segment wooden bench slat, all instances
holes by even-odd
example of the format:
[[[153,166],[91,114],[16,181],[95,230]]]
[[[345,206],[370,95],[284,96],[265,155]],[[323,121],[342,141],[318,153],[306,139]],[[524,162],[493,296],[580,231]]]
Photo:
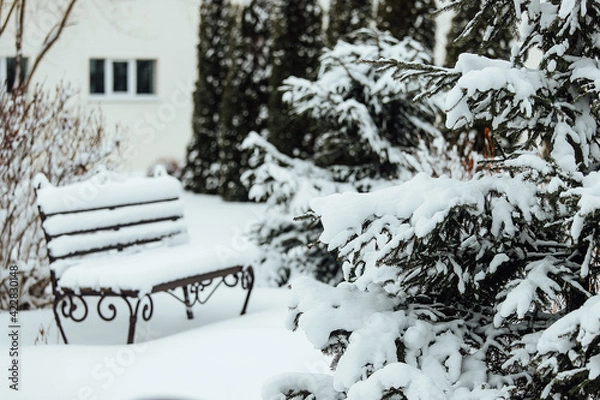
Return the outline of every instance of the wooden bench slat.
[[[151,219],[135,221],[130,223],[126,223],[121,225],[112,225],[104,227],[98,228],[93,228],[82,230],[73,231],[61,233],[54,237],[69,236],[73,237],[80,235],[93,233],[98,232],[105,232],[118,231],[124,228],[132,227],[137,226],[141,224],[148,224],[162,222],[176,221],[183,218],[182,216],[167,216],[169,217],[161,218]]]
[[[145,203],[155,201],[162,201],[179,197],[181,192],[181,183],[176,179],[170,176],[160,176],[151,178],[143,177],[133,177],[125,179],[116,179],[112,174],[104,173],[85,181],[59,187],[50,185],[40,188],[37,192],[37,203],[42,213],[48,216],[55,214],[86,210],[92,210],[115,207],[130,204]]]
[[[103,229],[117,227],[123,227],[131,225],[156,222],[163,220],[178,219],[183,217],[183,202],[177,198],[173,200],[163,201],[134,205],[122,206],[118,208],[80,211],[74,211],[70,213],[65,213],[46,216],[43,225],[44,231],[49,235],[53,237],[68,234],[91,232]]]
[[[167,221],[130,226],[125,227],[118,230],[104,231],[72,235],[64,235],[53,238],[49,243],[47,247],[50,255],[53,260],[90,253],[105,251],[109,249],[125,248],[139,244],[154,242],[159,242],[163,239],[173,237],[177,235],[183,235],[182,239],[187,239],[186,223],[182,220],[175,221]],[[183,240],[172,243],[174,244],[185,242]]]
[[[84,250],[78,251],[57,257],[52,257],[54,261],[74,258],[103,253],[109,255],[115,251],[120,252],[126,249],[129,251],[143,246],[154,244],[159,245],[166,239],[183,236],[182,232],[170,235],[159,238],[141,239],[123,244],[116,244],[90,250]],[[149,249],[153,247],[148,246]]]
[[[158,203],[163,203],[172,201],[176,201],[181,200],[177,197],[172,198],[168,198],[156,200],[137,202],[119,203],[121,204],[114,205],[107,207],[85,208],[79,208],[74,210],[68,211],[63,211],[52,213],[47,214],[43,213],[44,217],[48,217],[62,215],[77,214],[81,213],[97,211],[102,210],[114,210],[122,208],[140,206],[153,204]],[[39,212],[42,212],[41,207]]]

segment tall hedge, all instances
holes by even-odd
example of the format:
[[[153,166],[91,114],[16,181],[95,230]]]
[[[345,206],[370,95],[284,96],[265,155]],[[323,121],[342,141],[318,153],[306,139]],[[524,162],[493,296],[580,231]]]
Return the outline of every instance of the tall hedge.
[[[233,21],[232,7],[229,0],[204,0],[200,7],[199,43],[197,47],[198,63],[198,77],[193,95],[193,114],[192,121],[193,135],[187,149],[187,154],[182,177],[186,189],[201,193],[217,193],[219,181],[218,152],[217,136],[220,122],[220,107],[229,67],[229,38]]]
[[[300,155],[310,147],[307,143],[310,139],[309,128],[304,120],[296,118],[291,118],[289,110],[282,101],[282,95],[279,89],[284,79],[290,76],[295,76],[309,79],[315,76],[320,54],[324,43],[322,28],[322,10],[317,0],[276,0],[274,4],[272,29],[272,70],[270,80],[271,92],[269,102],[269,139],[279,150],[288,155]]]

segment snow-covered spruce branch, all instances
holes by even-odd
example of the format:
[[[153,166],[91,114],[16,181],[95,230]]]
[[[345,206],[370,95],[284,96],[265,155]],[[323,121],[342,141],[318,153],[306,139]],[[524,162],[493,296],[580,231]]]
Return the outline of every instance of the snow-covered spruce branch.
[[[597,44],[600,3],[581,0],[547,2],[540,0],[483,0],[477,17],[481,23],[487,15],[491,24],[484,33],[484,39],[493,38],[512,17],[519,19],[521,36],[509,62],[462,53],[453,69],[430,71],[434,84],[442,85],[445,73],[452,82],[445,100],[447,127],[455,131],[477,125],[490,129],[507,151],[486,173],[464,181],[420,175],[396,187],[367,194],[337,194],[310,202],[323,224],[321,240],[344,259],[345,282],[328,290],[306,280],[295,284],[290,327],[302,329],[317,347],[334,356],[333,390],[346,398],[380,400],[389,398],[490,399],[545,399],[562,400],[596,398],[598,394],[600,325],[596,316],[600,264],[598,260],[600,211],[597,168],[600,163],[598,98],[597,91],[599,48]],[[534,45],[542,52],[538,68],[524,68],[527,53]],[[429,310],[429,314],[416,317],[406,310]],[[474,22],[466,30],[481,31]]]
[[[410,39],[398,40],[385,33],[364,29],[350,35],[349,42],[339,41],[334,48],[325,52],[321,58],[318,77],[313,81],[292,77],[284,81],[284,100],[296,113],[309,115],[315,122],[319,136],[316,142],[316,162],[322,165],[371,163],[380,164],[380,170],[390,169],[392,177],[398,175],[400,170],[420,171],[420,167],[411,152],[422,141],[427,142],[440,135],[433,127],[436,109],[434,101],[414,102],[412,96],[420,88],[412,83],[400,82],[392,77],[393,71],[379,71],[371,65],[358,62],[362,59],[396,58],[425,64],[431,61],[431,55],[424,50],[420,44]]]
[[[596,295],[588,300],[582,307],[568,314],[556,322],[542,333],[537,343],[537,356],[531,361],[536,367],[544,386],[539,398],[546,399],[552,398],[552,393],[562,393],[573,398],[581,398],[587,394],[597,394],[600,369],[600,296]]]
[[[333,288],[305,280],[293,282],[295,297],[290,304],[292,309],[288,322],[290,328],[301,328],[315,346],[334,357],[333,389],[350,397],[381,399],[401,387],[399,393],[410,394],[424,377],[435,377],[428,393],[446,393],[446,398],[498,398],[519,390],[519,382],[529,382],[536,373],[529,365],[509,362],[517,338],[543,328],[559,316],[552,316],[551,307],[559,303],[565,286],[583,290],[570,276],[584,268],[572,258],[578,247],[566,248],[570,235],[566,226],[547,223],[556,220],[557,209],[544,194],[545,189],[519,175],[512,177],[500,174],[463,182],[445,178],[434,179],[421,174],[403,185],[367,194],[338,194],[312,201],[311,205],[323,221],[324,231],[320,238],[344,259],[345,283]],[[381,371],[408,369],[417,374],[401,383],[394,381],[396,374]]]
[[[250,188],[249,197],[257,201],[266,201],[271,209],[279,209],[284,212],[297,216],[304,214],[310,209],[309,202],[314,197],[345,191],[356,191],[355,186],[351,183],[360,176],[353,175],[349,168],[341,168],[335,172],[325,168],[318,167],[309,161],[290,157],[280,152],[264,138],[253,131],[243,143],[242,148],[252,151],[250,164],[257,167],[247,171],[242,175],[242,181]],[[356,184],[361,185],[368,185],[367,181]],[[345,180],[339,179],[340,176],[345,176]]]
[[[424,83],[424,89],[419,93],[415,93],[414,101],[422,101],[426,98],[434,96],[453,86],[460,77],[460,73],[455,72],[451,69],[428,64],[406,61],[392,58],[390,59],[361,59],[360,62],[377,66],[377,71],[382,72],[392,70],[392,77],[400,82],[413,82],[418,81]]]
[[[571,85],[569,76],[562,76],[558,79],[549,79],[546,71],[513,66],[509,61],[494,60],[470,54],[462,54],[454,68],[445,72],[441,69],[427,70],[418,66],[416,71],[402,69],[416,67],[409,64],[395,64],[399,70],[396,75],[403,79],[417,75],[428,82],[422,95],[427,96],[436,93],[444,87],[451,87],[445,99],[446,127],[455,130],[471,128],[479,122],[489,126],[496,136],[504,138],[511,145],[502,151],[508,155],[515,151],[529,150],[541,144],[551,151],[552,158],[565,170],[574,172],[582,168],[589,168],[598,163],[600,154],[597,140],[594,136],[595,123],[593,117],[594,92],[589,90],[586,94],[570,95],[561,88]],[[582,72],[578,71],[572,80],[581,83],[580,79]],[[565,99],[557,98],[557,94],[566,94]],[[586,68],[596,68],[588,64]]]
[[[319,220],[314,218],[297,219],[310,209],[309,203],[313,198],[339,192],[364,192],[392,185],[402,181],[380,179],[372,166],[348,166],[340,165],[322,168],[307,160],[294,159],[278,152],[276,148],[258,134],[252,132],[243,144],[252,151],[251,163],[257,166],[243,174],[243,181],[248,185],[251,198],[267,201],[269,212],[265,219],[254,225],[250,234],[251,240],[259,246],[261,253],[257,265],[258,276],[272,284],[284,284],[292,277],[302,273],[309,274],[329,283],[337,283],[341,278],[341,265],[334,253],[330,252],[318,240],[322,232],[322,226]],[[434,150],[423,147],[418,148],[420,168],[429,174],[436,175],[448,174],[460,177],[465,172],[458,161],[452,162],[449,157],[452,153],[442,144]]]
[[[486,319],[484,309],[472,305],[465,309],[459,303],[450,307],[433,301],[427,296],[422,296],[421,303],[406,301],[391,297],[375,285],[368,291],[359,290],[355,285],[342,284],[335,288],[302,279],[293,282],[293,297],[290,303],[291,311],[287,326],[292,329],[301,328],[314,346],[331,355],[335,371],[329,388],[319,388],[325,393],[338,393],[341,398],[380,399],[394,393],[416,393],[429,399],[444,392],[452,393],[456,390],[456,400],[470,393],[466,386],[473,385],[478,388],[473,395],[485,395],[493,398],[509,390],[479,387],[491,378],[485,373],[484,360],[493,353],[504,359],[504,355],[496,351],[501,342],[510,342],[511,334],[503,330],[495,330]],[[278,386],[279,390],[291,387],[294,380],[289,377],[283,377]],[[496,377],[499,387],[511,381]],[[422,387],[418,382],[424,380],[428,383]],[[415,371],[407,375],[399,371]],[[319,399],[320,392],[314,392]],[[388,370],[389,374],[380,372]],[[462,317],[456,318],[457,313]]]
[[[439,131],[434,126],[436,108],[432,101],[414,102],[411,96],[419,86],[412,83],[402,83],[392,77],[392,71],[380,74],[374,66],[357,62],[362,58],[401,57],[418,62],[429,62],[432,58],[419,44],[409,39],[399,41],[388,34],[370,30],[360,30],[350,35],[348,42],[342,41],[322,55],[318,76],[313,81],[290,76],[284,83],[284,99],[296,113],[309,116],[314,124],[315,143],[314,156],[307,160],[295,159],[279,153],[276,148],[257,134],[250,134],[243,147],[252,151],[251,164],[257,166],[243,175],[253,199],[267,200],[270,210],[276,213],[255,226],[251,236],[264,251],[259,264],[265,267],[264,271],[276,269],[274,275],[280,285],[293,275],[292,271],[317,271],[321,277],[330,277],[335,269],[334,279],[326,278],[327,282],[333,283],[341,277],[340,263],[320,244],[314,245],[322,231],[320,223],[292,219],[309,211],[309,201],[313,198],[340,192],[364,192],[402,182],[423,171],[435,176],[445,175],[464,176],[466,172],[457,154],[451,150]]]
[[[334,254],[317,242],[322,230],[321,222],[308,219],[295,220],[296,217],[306,213],[309,209],[309,201],[314,197],[341,191],[356,190],[352,182],[357,180],[356,185],[369,185],[369,179],[362,180],[355,174],[359,173],[343,167],[333,171],[319,167],[308,161],[292,158],[279,152],[272,144],[256,133],[251,133],[244,142],[243,147],[252,151],[251,164],[257,167],[245,172],[241,178],[249,188],[250,199],[267,201],[268,212],[266,217],[252,226],[249,237],[261,250],[255,263],[258,279],[270,285],[282,285],[298,274],[307,274],[331,283],[337,283],[341,278],[341,268]]]
[[[565,253],[558,235],[567,236],[563,227],[547,225],[552,219],[553,208],[540,198],[538,185],[530,183],[519,176],[508,180],[506,176],[481,177],[472,181],[463,182],[447,178],[434,179],[422,174],[405,184],[366,195],[342,194],[311,202],[311,206],[322,219],[325,228],[321,239],[345,261],[344,270],[346,279],[365,290],[371,283],[377,283],[396,296],[404,292],[436,294],[443,299],[456,299],[466,296],[475,296],[477,300],[492,305],[500,292],[481,292],[479,288],[488,286],[490,281],[502,285],[519,276],[519,271],[531,262],[542,259],[548,255]],[[355,209],[351,218],[345,211]]]

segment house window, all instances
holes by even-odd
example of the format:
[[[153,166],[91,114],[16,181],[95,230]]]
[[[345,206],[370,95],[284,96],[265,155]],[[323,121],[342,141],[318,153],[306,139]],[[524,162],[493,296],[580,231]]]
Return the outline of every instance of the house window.
[[[141,94],[151,94],[155,93],[155,60],[136,60],[136,70],[137,78],[136,93]]]
[[[13,88],[15,84],[16,72],[16,57],[0,57],[0,81],[4,83],[7,91],[10,92]],[[26,77],[27,73],[28,62],[28,58],[24,57],[21,60],[21,64],[20,77],[19,81],[23,82]]]
[[[146,96],[156,94],[156,60],[149,59],[127,60],[90,59],[89,71],[90,85],[90,94],[119,97],[136,96]]]
[[[90,62],[90,94],[101,94],[105,93],[105,60],[97,59],[91,59]]]
[[[116,62],[112,62],[113,76],[113,93],[128,93],[128,66],[129,62],[114,61]]]

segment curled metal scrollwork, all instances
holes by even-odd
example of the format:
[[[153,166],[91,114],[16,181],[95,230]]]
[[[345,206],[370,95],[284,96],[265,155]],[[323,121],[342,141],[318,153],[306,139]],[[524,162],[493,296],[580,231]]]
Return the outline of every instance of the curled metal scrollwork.
[[[141,308],[141,316],[144,321],[149,321],[153,314],[154,307],[152,299],[147,293],[146,295],[140,298],[135,301],[135,308],[132,304],[132,301],[127,296],[121,295],[105,295],[101,296],[97,304],[97,312],[101,319],[108,322],[112,321],[117,317],[118,311],[117,313],[116,299],[119,299],[126,304],[129,311],[129,317],[137,317]]]
[[[102,320],[109,322],[115,320],[118,314],[117,301],[124,302],[129,311],[129,326],[127,343],[134,343],[136,323],[139,315],[146,322],[152,318],[154,310],[153,300],[150,293],[141,296],[139,292],[132,291],[128,292],[96,291],[89,290],[83,293],[65,292],[54,290],[55,298],[53,310],[58,327],[65,343],[68,343],[60,318],[60,314],[65,318],[69,318],[75,322],[81,322],[87,318],[89,312],[89,308],[84,296],[99,297],[96,306],[97,313]],[[238,266],[227,269],[221,276],[219,272],[189,278],[178,282],[173,282],[153,288],[153,292],[166,292],[182,303],[186,305],[188,318],[193,318],[191,307],[195,304],[205,304],[222,284],[228,287],[234,287],[239,284],[247,293],[241,313],[245,314],[254,282],[254,273],[251,267],[243,268]],[[183,298],[177,294],[178,289],[183,291]]]
[[[240,274],[242,273],[237,273],[233,274],[227,275],[222,278],[223,279],[223,283],[228,287],[236,287],[240,280]],[[228,278],[232,278],[229,281]]]
[[[71,293],[69,293],[62,296],[58,302],[62,315],[66,318],[70,318],[76,322],[81,322],[87,317],[88,313],[88,306],[82,295]],[[77,311],[81,308],[83,311],[80,316],[77,315]]]
[[[209,287],[213,284],[214,280],[212,277],[211,279],[207,279],[200,282],[197,282],[190,284],[190,287],[195,287],[197,293],[204,291],[205,289]]]
[[[184,298],[181,297],[172,289],[166,292],[188,307],[190,307],[196,304],[205,304],[222,284],[228,287],[235,287],[241,283],[242,289],[248,289],[252,287],[253,279],[253,274],[248,274],[247,270],[238,270],[238,271],[216,278],[211,278],[196,282],[190,283],[180,287],[184,290]],[[188,297],[185,293],[189,293]]]
[[[143,303],[141,315],[143,320],[147,322],[148,321],[150,320],[153,314],[154,308],[153,301],[150,295],[146,294],[146,295],[139,299],[136,305],[135,310],[135,314],[133,315],[137,315],[140,307]],[[144,300],[148,300],[145,303]]]
[[[242,271],[241,284],[241,285],[244,290],[247,290],[252,288],[254,283],[254,274],[252,268],[248,268]]]
[[[196,282],[188,285],[189,291],[191,298],[186,306],[191,306],[197,303],[200,304],[205,304],[215,292],[219,286],[223,283],[224,279],[222,276],[214,286],[213,284],[215,280],[211,279],[200,282]],[[205,290],[210,287],[210,290]]]
[[[117,309],[114,303],[114,299],[122,297],[119,296],[101,296],[97,304],[97,310],[98,314],[102,320],[109,322],[115,319],[117,315]],[[108,298],[110,300],[107,304],[107,308],[110,314],[105,314],[105,311],[103,311],[103,305]],[[123,298],[129,307],[131,314],[131,307],[129,303],[126,299]]]

